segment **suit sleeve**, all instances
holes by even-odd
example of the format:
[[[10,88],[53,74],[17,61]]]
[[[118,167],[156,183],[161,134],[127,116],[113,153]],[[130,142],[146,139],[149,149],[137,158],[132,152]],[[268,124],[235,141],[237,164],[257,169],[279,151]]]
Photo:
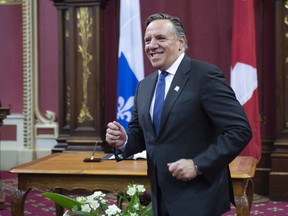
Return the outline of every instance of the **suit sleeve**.
[[[232,88],[227,83],[222,73],[219,69],[215,68],[213,70],[202,77],[200,87],[200,95],[202,107],[216,128],[219,134],[214,142],[210,144],[206,150],[193,159],[198,168],[205,176],[213,178],[213,176],[228,166],[231,161],[242,151],[249,142],[252,137],[251,129],[245,113],[241,105],[236,98]]]
[[[145,150],[145,142],[143,132],[141,126],[140,128],[138,113],[138,109],[136,101],[137,101],[138,95],[139,85],[141,85],[141,82],[140,82],[137,87],[135,95],[133,108],[132,113],[132,118],[128,126],[127,134],[128,136],[128,141],[123,155],[125,159],[126,158],[134,154],[142,151]]]

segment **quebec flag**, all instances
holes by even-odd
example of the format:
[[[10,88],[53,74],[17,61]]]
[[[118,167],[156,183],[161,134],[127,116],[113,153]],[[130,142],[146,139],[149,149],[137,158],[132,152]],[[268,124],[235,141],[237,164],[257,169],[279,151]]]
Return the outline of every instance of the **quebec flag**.
[[[119,42],[118,65],[118,89],[117,112],[117,121],[126,129],[128,128],[128,124],[132,117],[132,109],[134,101],[134,97],[137,85],[140,80],[144,78],[143,53],[143,49],[142,45],[143,41],[141,30],[140,7],[139,0],[121,0],[120,11],[120,35]]]

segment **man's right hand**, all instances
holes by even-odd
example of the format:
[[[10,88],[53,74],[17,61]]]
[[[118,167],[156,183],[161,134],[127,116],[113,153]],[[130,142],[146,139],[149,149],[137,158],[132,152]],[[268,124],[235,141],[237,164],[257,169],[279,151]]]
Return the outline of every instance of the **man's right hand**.
[[[126,131],[122,125],[115,121],[108,123],[106,133],[106,142],[111,146],[118,148],[122,146],[123,146],[126,141]]]

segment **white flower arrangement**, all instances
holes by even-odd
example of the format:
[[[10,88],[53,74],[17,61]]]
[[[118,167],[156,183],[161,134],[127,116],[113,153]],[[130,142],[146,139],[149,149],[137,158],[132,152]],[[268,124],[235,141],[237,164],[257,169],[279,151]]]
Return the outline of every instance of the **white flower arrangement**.
[[[44,192],[42,195],[50,199],[67,210],[63,216],[70,216],[74,215],[85,216],[148,216],[152,215],[152,208],[151,203],[147,206],[142,206],[140,201],[140,197],[145,191],[145,187],[142,185],[133,184],[129,184],[126,190],[123,195],[120,195],[120,199],[118,205],[114,204],[109,204],[106,194],[101,191],[96,191],[91,195],[86,197],[82,196],[72,199],[63,195],[55,193],[48,192]],[[118,207],[123,200],[125,204],[125,208],[123,210]]]

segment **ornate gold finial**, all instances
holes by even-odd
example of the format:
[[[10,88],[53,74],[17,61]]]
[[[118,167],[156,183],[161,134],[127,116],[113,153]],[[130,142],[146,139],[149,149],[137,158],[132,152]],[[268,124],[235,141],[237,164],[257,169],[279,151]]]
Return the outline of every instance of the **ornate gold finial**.
[[[288,17],[287,14],[284,18],[284,22],[288,27]]]
[[[287,12],[286,10],[286,14],[284,18],[284,23],[286,26],[285,38],[288,39],[288,29],[287,31],[288,27],[288,17]],[[288,0],[286,0],[284,6],[288,11]],[[286,59],[286,64],[287,62],[287,57]]]
[[[70,122],[71,118],[70,113],[71,106],[70,99],[70,86],[67,86],[67,90],[66,95],[67,99],[66,100],[66,104],[67,108],[66,106],[67,111],[65,112],[67,112],[66,117],[66,121],[69,122]]]
[[[80,29],[79,34],[82,43],[78,45],[78,52],[80,52],[82,56],[83,78],[82,84],[83,96],[82,107],[80,111],[80,113],[78,117],[78,123],[82,123],[86,121],[91,121],[94,119],[93,118],[90,113],[88,105],[88,81],[91,74],[88,64],[93,60],[93,56],[89,53],[88,54],[88,49],[89,39],[92,38],[92,34],[90,28],[93,22],[91,17],[89,17],[88,8],[86,7],[81,7],[77,13],[77,17],[78,21],[77,27]]]
[[[284,24],[286,25],[286,29],[288,29],[288,15],[286,15],[284,19]],[[285,38],[288,38],[288,31],[286,30],[285,34]]]
[[[287,14],[284,18],[284,22],[288,27],[288,16]],[[284,6],[288,11],[288,0],[286,0]]]
[[[68,22],[70,18],[69,19],[70,15],[69,17],[69,12],[68,9],[65,13],[65,22]],[[68,38],[70,34],[69,35],[69,30],[66,30],[65,33],[65,37]]]

